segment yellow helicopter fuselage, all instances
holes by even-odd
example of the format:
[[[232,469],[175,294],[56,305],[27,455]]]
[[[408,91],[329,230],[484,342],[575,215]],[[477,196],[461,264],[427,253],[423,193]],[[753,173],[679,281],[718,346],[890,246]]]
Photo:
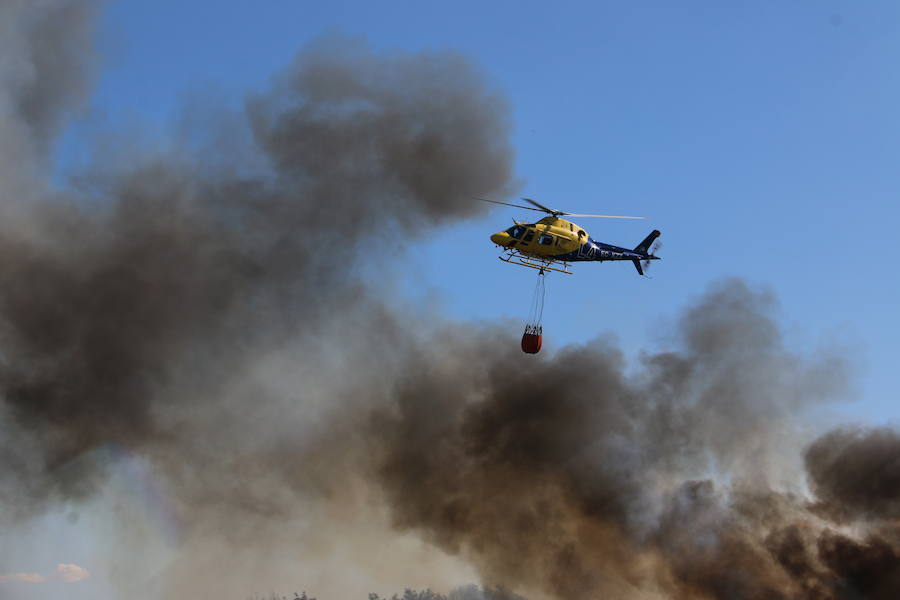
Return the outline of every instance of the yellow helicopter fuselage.
[[[533,224],[516,223],[516,227],[522,230],[513,232],[506,231],[493,234],[490,239],[498,245],[509,248],[514,248],[521,253],[549,257],[564,255],[578,250],[581,245],[589,239],[586,231],[576,224],[555,216],[548,216]]]

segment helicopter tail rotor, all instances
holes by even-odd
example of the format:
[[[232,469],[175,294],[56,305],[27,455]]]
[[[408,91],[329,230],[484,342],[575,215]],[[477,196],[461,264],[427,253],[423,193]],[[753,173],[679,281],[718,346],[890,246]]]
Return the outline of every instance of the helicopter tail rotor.
[[[641,260],[643,269],[638,268],[639,274],[644,275],[643,270],[649,270],[650,265],[653,260],[657,260],[661,257],[656,257],[656,252],[662,247],[662,243],[660,241],[656,241],[653,246],[648,253],[648,257],[642,261]]]

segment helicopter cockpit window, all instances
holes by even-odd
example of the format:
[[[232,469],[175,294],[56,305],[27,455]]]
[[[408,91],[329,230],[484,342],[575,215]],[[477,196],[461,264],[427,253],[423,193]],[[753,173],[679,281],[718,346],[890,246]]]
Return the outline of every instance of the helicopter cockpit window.
[[[542,245],[552,245],[553,243],[553,236],[548,234],[542,234],[539,238],[539,243]]]
[[[505,231],[513,238],[516,239],[520,239],[525,232],[525,228],[520,226],[514,226]]]
[[[524,239],[525,244],[526,243],[531,242],[534,236],[534,231],[528,229]]]

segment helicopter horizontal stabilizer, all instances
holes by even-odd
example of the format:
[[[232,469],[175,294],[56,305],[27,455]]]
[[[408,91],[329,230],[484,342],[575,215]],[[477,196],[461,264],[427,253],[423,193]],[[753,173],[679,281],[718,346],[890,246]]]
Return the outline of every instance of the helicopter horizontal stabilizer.
[[[639,260],[636,259],[632,260],[632,261],[639,275],[643,276],[645,274],[644,273]]]

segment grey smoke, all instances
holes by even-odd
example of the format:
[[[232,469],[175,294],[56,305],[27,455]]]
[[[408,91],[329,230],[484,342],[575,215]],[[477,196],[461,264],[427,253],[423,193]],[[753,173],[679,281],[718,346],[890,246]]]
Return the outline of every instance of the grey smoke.
[[[877,520],[892,520],[900,517],[900,433],[890,428],[865,429],[857,428],[844,428],[832,431],[820,438],[808,448],[805,454],[807,470],[821,509],[839,521],[849,518],[867,518]]]
[[[411,368],[396,386],[397,412],[379,416],[374,425],[384,443],[378,477],[386,489],[397,527],[415,529],[439,545],[472,558],[490,581],[511,582],[564,599],[586,594],[631,597],[654,588],[667,597],[791,597],[793,585],[765,548],[766,534],[799,511],[797,502],[777,489],[773,476],[784,465],[786,422],[804,406],[814,406],[844,389],[844,365],[832,356],[802,359],[786,350],[771,314],[772,298],[736,280],[715,284],[679,321],[678,344],[669,351],[644,355],[641,368],[629,376],[621,351],[609,342],[564,349],[555,356],[525,363],[510,338],[493,333],[479,338],[479,351],[460,343],[448,362],[446,343],[433,355],[423,348],[410,358]]]
[[[255,149],[266,168],[255,174],[240,173],[178,149],[162,155],[135,153],[135,159],[118,171],[101,165],[81,178],[90,183],[76,194],[41,197],[30,204],[27,230],[16,225],[0,231],[0,318],[4,342],[0,381],[5,412],[16,427],[16,442],[3,449],[10,476],[3,493],[33,498],[90,494],[97,475],[90,461],[74,460],[102,444],[124,444],[133,449],[178,437],[166,417],[186,427],[220,399],[237,367],[301,334],[313,335],[315,323],[353,314],[354,307],[367,303],[365,288],[352,274],[368,261],[359,247],[392,243],[378,260],[404,250],[396,239],[416,239],[421,228],[480,210],[472,196],[502,194],[510,181],[511,159],[505,103],[467,62],[453,54],[378,56],[358,40],[326,39],[302,52],[271,89],[248,100],[245,121],[224,125],[250,128],[252,148],[239,148],[241,155]],[[43,47],[43,76],[55,78],[56,52],[69,51],[59,28],[46,26],[33,31],[50,39],[27,41]],[[35,128],[43,94],[57,94],[58,85],[35,83],[29,88],[20,121]],[[41,22],[56,23],[74,8],[62,3]]]
[[[98,2],[89,1],[44,0],[5,0],[0,5],[0,102],[0,217],[8,228],[21,227],[22,211],[27,212],[26,205],[49,192],[44,170],[47,166],[48,154],[55,137],[69,117],[76,115],[83,106],[90,88],[95,60],[92,35]]]
[[[15,142],[22,143],[15,149],[20,153],[43,156],[67,118],[83,105],[89,91],[94,60],[93,41],[94,19],[99,3],[94,1],[54,0],[9,0],[0,5],[0,46],[4,59],[0,72],[0,99],[5,113],[13,117],[3,119],[4,133],[17,132]],[[4,147],[14,141],[5,136]]]

